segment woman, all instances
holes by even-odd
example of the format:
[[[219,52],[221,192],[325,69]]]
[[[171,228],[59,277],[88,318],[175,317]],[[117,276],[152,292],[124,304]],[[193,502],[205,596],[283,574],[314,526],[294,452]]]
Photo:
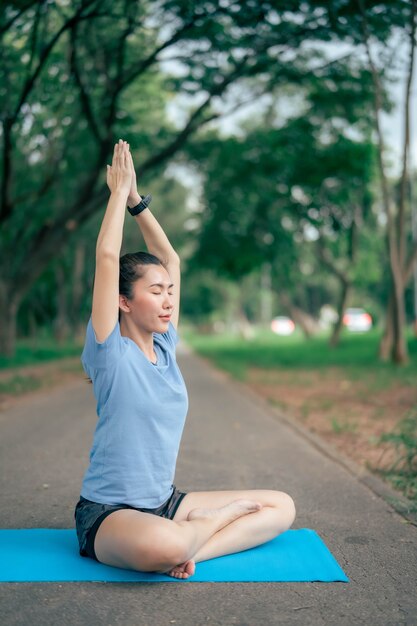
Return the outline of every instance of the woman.
[[[88,324],[82,360],[85,371],[93,383],[99,418],[75,516],[81,554],[113,566],[144,571],[163,572],[176,578],[187,578],[194,573],[196,562],[247,549],[270,540],[291,526],[295,513],[293,500],[283,492],[264,490],[181,493],[173,483],[177,455],[188,406],[187,391],[175,358],[180,296],[180,260],[148,206],[150,196],[142,199],[137,192],[135,171],[128,144],[121,140],[114,147],[112,166],[107,166],[107,181],[111,194],[98,237],[96,249],[96,266],[91,319]],[[142,232],[148,251],[120,256],[126,203]]]

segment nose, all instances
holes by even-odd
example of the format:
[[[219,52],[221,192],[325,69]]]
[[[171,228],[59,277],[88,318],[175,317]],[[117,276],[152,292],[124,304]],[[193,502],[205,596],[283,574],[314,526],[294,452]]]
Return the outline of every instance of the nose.
[[[169,309],[173,308],[172,297],[170,294],[166,293],[164,301],[164,308],[168,308]]]

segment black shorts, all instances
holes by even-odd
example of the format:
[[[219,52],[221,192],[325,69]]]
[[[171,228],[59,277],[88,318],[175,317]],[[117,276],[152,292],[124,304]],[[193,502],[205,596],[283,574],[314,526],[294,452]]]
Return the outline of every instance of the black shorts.
[[[96,534],[101,523],[108,515],[117,510],[130,509],[153,514],[170,519],[172,520],[182,500],[187,493],[181,492],[174,486],[173,492],[168,500],[160,506],[154,509],[138,508],[125,504],[112,505],[97,503],[86,499],[81,496],[79,501],[76,506],[74,515],[81,556],[88,556],[98,561],[94,549],[94,543]]]

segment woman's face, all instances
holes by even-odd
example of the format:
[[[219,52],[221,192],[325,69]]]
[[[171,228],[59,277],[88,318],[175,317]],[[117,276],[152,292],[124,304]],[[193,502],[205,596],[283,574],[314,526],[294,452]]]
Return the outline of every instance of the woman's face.
[[[156,265],[148,265],[143,277],[135,281],[133,288],[133,296],[131,300],[121,297],[120,307],[125,314],[131,317],[132,321],[140,328],[149,332],[167,332],[170,318],[173,308],[173,302],[172,297],[174,285],[172,283],[168,273],[164,267]]]

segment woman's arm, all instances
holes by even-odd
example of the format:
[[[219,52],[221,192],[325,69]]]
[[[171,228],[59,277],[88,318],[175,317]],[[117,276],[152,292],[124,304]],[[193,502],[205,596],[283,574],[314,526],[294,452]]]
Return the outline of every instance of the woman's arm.
[[[107,183],[111,192],[109,200],[97,240],[96,251],[96,265],[93,294],[92,315],[92,324],[98,341],[103,342],[112,331],[118,319],[119,303],[119,262],[123,231],[126,204],[131,184],[131,170],[128,143],[120,141],[115,145],[112,166],[107,168]]]
[[[159,223],[149,209],[148,207],[138,215],[134,217],[143,235],[148,251],[153,254],[163,262],[170,276],[173,286],[173,303],[174,307],[172,312],[171,321],[176,330],[178,326],[180,299],[180,281],[181,277],[180,268],[180,258],[172,246]],[[130,155],[132,171],[132,184],[129,196],[127,202],[131,208],[140,202],[141,198],[136,189],[136,179],[132,156]]]

